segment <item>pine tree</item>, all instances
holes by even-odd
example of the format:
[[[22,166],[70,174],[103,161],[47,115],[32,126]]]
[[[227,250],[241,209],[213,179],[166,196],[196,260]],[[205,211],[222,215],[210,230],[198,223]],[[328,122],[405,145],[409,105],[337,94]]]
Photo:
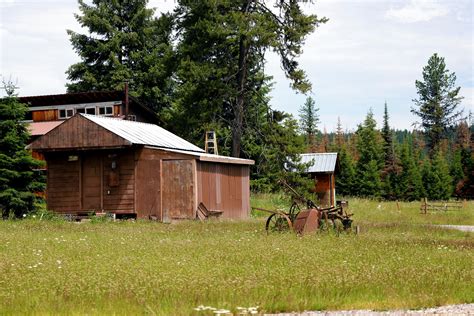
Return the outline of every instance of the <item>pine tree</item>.
[[[343,196],[349,196],[354,195],[355,183],[355,177],[356,173],[354,167],[354,162],[344,145],[340,150],[338,154],[339,156],[339,172],[336,177],[336,185],[337,193]]]
[[[382,163],[382,150],[378,134],[376,128],[376,123],[374,119],[372,110],[370,110],[367,115],[362,125],[359,125],[357,132],[357,147],[359,154],[359,159],[357,163],[356,180],[357,178],[358,195],[366,197],[378,197],[381,193],[381,184],[380,175]]]
[[[412,107],[411,112],[420,117],[422,126],[424,128],[427,139],[430,152],[433,156],[438,148],[439,143],[446,135],[447,128],[451,127],[462,114],[457,108],[463,98],[458,95],[461,87],[455,87],[456,76],[454,72],[450,72],[446,67],[444,58],[439,56],[436,53],[429,58],[427,66],[423,67],[423,80],[415,83],[419,98],[413,100],[415,107]]]
[[[402,170],[400,175],[398,179],[398,183],[399,195],[400,199],[411,201],[418,200],[426,195],[424,190],[422,178],[419,166],[415,163],[415,159],[409,149],[408,143],[404,143],[402,147],[401,153],[400,157]]]
[[[338,117],[335,140],[336,144],[336,150],[338,151],[342,149],[345,143],[344,137],[344,133],[341,122],[340,117]]]
[[[22,122],[25,118],[26,113],[28,109],[26,105],[19,103],[16,97],[14,86],[10,83],[4,83],[4,88],[8,96],[0,100],[0,208],[2,213],[2,217],[11,216],[21,216],[21,214],[26,214],[35,210],[35,202],[37,199],[34,193],[43,191],[45,187],[43,178],[34,170],[40,168],[42,163],[32,157],[30,152],[25,149],[29,136],[26,125]]]
[[[272,50],[279,55],[282,67],[293,88],[302,93],[310,92],[311,86],[304,72],[299,66],[296,59],[302,52],[302,46],[307,35],[314,31],[319,24],[325,23],[327,19],[303,13],[299,1],[285,0],[273,3],[273,8],[264,0],[224,1],[203,0],[199,1],[180,0],[175,11],[177,30],[179,36],[178,55],[180,59],[177,72],[178,85],[177,100],[174,111],[184,116],[188,113],[205,112],[203,119],[220,120],[230,128],[232,140],[232,156],[239,157],[242,153],[241,143],[245,122],[245,113],[249,111],[250,101],[261,86],[255,78],[263,69],[266,51]],[[195,125],[204,123],[200,118]]]
[[[393,200],[399,198],[398,179],[400,175],[401,169],[394,147],[393,140],[393,134],[390,128],[389,123],[389,118],[387,104],[385,101],[384,109],[383,126],[381,131],[381,135],[383,140],[383,146],[382,144],[383,152],[384,166],[382,171],[383,195],[385,199]]]
[[[465,176],[463,168],[462,157],[462,151],[461,149],[457,149],[454,153],[452,159],[451,158],[450,170],[450,174],[453,180],[453,187],[457,189],[455,190],[458,192],[462,190],[461,188],[463,184],[463,181]]]
[[[316,148],[316,140],[315,138],[318,131],[317,127],[319,123],[319,117],[318,113],[319,109],[315,105],[315,100],[311,97],[307,97],[307,98],[303,106],[299,109],[300,121],[300,128],[304,135],[306,139],[307,145],[309,152],[315,152]]]
[[[153,18],[154,10],[146,8],[148,0],[126,0],[122,1],[108,0],[93,0],[91,4],[87,4],[84,0],[79,0],[79,9],[81,13],[74,16],[82,27],[88,29],[88,34],[81,34],[68,30],[71,44],[82,60],[68,68],[67,72],[68,78],[71,82],[67,84],[68,92],[74,92],[122,89],[125,81],[129,81],[130,93],[139,97],[144,102],[159,110],[170,103],[170,97],[172,85],[173,61],[174,56],[171,42],[172,20],[171,15],[162,15],[159,19]]]
[[[429,199],[438,200],[444,200],[449,199],[453,191],[452,183],[452,179],[449,173],[449,167],[445,160],[440,152],[437,152],[434,157],[431,163],[427,160],[425,162],[422,170],[422,174],[424,186],[426,194]]]

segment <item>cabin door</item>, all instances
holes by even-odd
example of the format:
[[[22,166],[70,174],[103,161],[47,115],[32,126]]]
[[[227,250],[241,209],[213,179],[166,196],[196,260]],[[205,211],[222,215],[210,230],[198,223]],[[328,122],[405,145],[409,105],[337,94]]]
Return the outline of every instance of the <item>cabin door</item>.
[[[162,160],[162,180],[163,192],[162,199],[163,221],[166,222],[172,219],[193,219],[195,214],[194,205],[194,185],[193,160]]]
[[[101,157],[97,155],[84,155],[82,159],[82,210],[101,210],[101,173]]]

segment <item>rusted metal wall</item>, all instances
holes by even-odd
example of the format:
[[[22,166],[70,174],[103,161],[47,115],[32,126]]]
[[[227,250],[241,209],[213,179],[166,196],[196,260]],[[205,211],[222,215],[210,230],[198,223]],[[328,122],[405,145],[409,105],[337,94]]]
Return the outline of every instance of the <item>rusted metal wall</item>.
[[[195,191],[194,175],[195,173],[193,160],[186,159],[188,160],[162,160],[162,177],[163,187],[162,196],[163,202],[162,206],[163,210],[163,221],[167,221],[175,219],[191,219],[195,218],[196,205],[195,200]]]
[[[318,197],[319,203],[323,206],[335,206],[335,179],[334,174],[324,173],[314,173],[313,176],[315,180],[315,188],[314,190]]]
[[[222,218],[247,218],[249,214],[250,197],[249,184],[249,167],[245,165],[233,164],[227,164],[208,162],[197,162],[198,202],[203,202],[208,209],[223,211]]]

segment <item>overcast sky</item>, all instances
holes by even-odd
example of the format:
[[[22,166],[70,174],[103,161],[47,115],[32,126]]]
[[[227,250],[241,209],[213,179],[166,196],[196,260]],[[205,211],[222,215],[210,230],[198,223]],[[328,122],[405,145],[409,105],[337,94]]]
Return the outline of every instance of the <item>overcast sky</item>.
[[[373,109],[380,126],[384,101],[388,103],[392,126],[399,129],[410,129],[417,118],[410,113],[412,99],[416,97],[415,80],[421,78],[422,69],[431,55],[436,52],[446,58],[447,68],[457,74],[457,85],[461,86],[461,95],[465,97],[462,104],[466,112],[474,110],[474,41],[473,22],[474,8],[471,0],[319,0],[312,4],[303,4],[305,11],[329,18],[329,22],[320,26],[307,40],[300,61],[313,84],[312,96],[320,109],[321,129],[334,130],[339,116],[345,129],[354,129],[364,118],[369,108]],[[78,12],[76,0],[0,0],[0,75],[7,79],[18,80],[19,92],[21,96],[65,93],[66,69],[79,60],[70,45],[66,29],[82,31],[72,14]],[[281,70],[277,56],[268,54],[266,70],[275,80],[272,102],[274,108],[284,110],[298,116],[298,108],[303,104],[306,97],[291,90]],[[149,6],[158,8],[158,12],[171,10],[174,6],[174,0],[151,0]]]

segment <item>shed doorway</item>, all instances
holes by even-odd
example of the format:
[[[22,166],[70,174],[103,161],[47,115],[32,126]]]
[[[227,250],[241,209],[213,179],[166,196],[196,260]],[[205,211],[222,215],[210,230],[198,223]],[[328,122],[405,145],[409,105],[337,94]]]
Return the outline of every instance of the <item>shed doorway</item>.
[[[190,219],[194,218],[194,185],[193,160],[163,160],[162,165],[163,205],[163,221],[168,222],[172,219]]]
[[[101,160],[99,156],[95,155],[84,155],[82,158],[82,210],[98,210],[102,209],[101,204]]]

